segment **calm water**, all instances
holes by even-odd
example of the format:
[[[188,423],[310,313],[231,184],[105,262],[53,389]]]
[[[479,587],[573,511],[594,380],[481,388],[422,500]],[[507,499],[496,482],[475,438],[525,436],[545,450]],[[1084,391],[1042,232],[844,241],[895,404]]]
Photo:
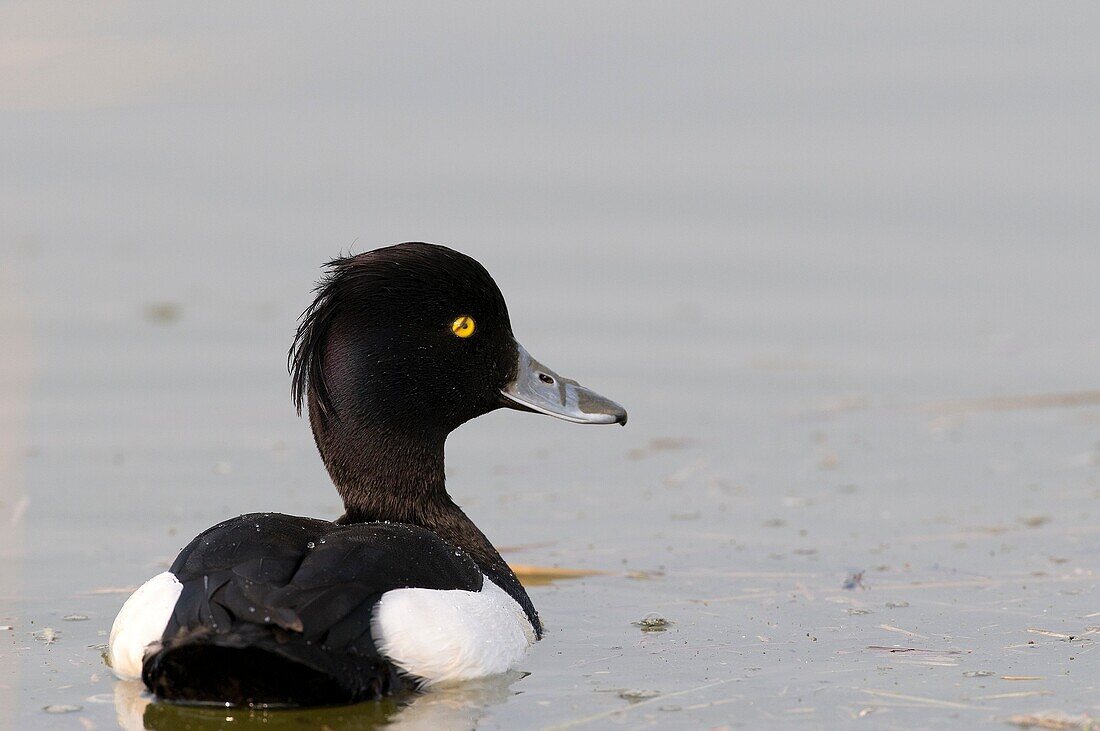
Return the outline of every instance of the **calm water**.
[[[474,11],[431,6],[276,11],[264,4],[187,11],[147,4],[0,5],[0,728],[214,728],[225,722],[292,728],[497,728],[781,726],[961,727],[1046,711],[1100,716],[1100,194],[1100,18],[1094,6],[843,7],[607,5],[521,12],[510,4]],[[258,509],[335,518],[341,507],[290,399],[284,356],[321,262],[334,255],[412,238],[449,243],[484,262],[508,297],[516,335],[539,360],[623,403],[632,415],[627,429],[580,427],[510,411],[465,425],[447,444],[450,491],[513,562],[602,572],[531,588],[548,630],[515,675],[429,694],[313,715],[147,707],[139,688],[113,681],[99,654],[127,588],[162,570],[192,535],[227,516]],[[633,624],[654,611],[672,622],[661,632]]]

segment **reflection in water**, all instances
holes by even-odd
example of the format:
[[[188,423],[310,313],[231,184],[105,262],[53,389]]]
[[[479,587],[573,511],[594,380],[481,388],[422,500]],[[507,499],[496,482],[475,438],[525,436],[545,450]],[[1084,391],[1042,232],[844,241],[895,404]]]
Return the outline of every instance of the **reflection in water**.
[[[504,703],[514,692],[510,687],[528,674],[514,671],[506,674],[452,686],[438,687],[422,694],[411,694],[357,705],[317,709],[250,709],[176,705],[154,701],[139,681],[117,681],[114,688],[114,700],[119,727],[125,731],[198,731],[222,728],[227,724],[263,725],[265,729],[325,728],[359,730],[382,728],[414,731],[444,728],[473,728],[490,707]]]

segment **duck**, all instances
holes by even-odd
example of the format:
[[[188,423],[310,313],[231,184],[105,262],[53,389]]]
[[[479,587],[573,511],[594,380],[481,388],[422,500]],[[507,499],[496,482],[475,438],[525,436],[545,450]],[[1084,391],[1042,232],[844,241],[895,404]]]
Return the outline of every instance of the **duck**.
[[[505,299],[489,272],[475,259],[440,244],[406,242],[336,259],[325,265],[311,303],[301,316],[288,357],[293,402],[300,417],[305,410],[321,460],[343,501],[344,513],[334,521],[267,512],[239,515],[207,529],[185,546],[168,569],[143,583],[123,604],[110,631],[107,658],[117,678],[142,682],[155,697],[168,702],[236,706],[313,706],[347,704],[503,673],[514,667],[543,635],[543,624],[525,588],[498,551],[449,494],[445,482],[444,449],[447,436],[465,422],[504,407],[581,424],[627,424],[627,413],[619,404],[540,364],[514,337]]]

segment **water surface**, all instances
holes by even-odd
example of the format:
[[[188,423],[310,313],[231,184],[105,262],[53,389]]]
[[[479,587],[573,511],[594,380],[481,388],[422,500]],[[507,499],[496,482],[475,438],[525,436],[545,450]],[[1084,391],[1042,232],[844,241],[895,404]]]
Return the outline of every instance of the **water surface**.
[[[195,12],[141,4],[87,3],[79,7],[11,3],[0,10],[0,74],[0,443],[0,725],[19,729],[200,728],[220,725],[464,728],[788,726],[961,727],[1046,711],[1100,715],[1100,419],[1098,274],[1100,79],[1095,6],[844,7],[613,4],[543,10],[332,4],[322,12],[243,4]],[[263,510],[335,518],[341,507],[290,399],[285,354],[321,262],[336,254],[412,238],[451,244],[484,262],[507,295],[516,334],[536,358],[623,403],[632,415],[627,429],[583,427],[500,411],[461,428],[448,443],[449,489],[512,562],[601,572],[531,587],[548,632],[514,675],[417,697],[311,715],[148,707],[138,688],[113,681],[99,654],[125,591],[166,566],[192,535],[232,514]],[[670,620],[662,632],[635,626],[651,612]]]

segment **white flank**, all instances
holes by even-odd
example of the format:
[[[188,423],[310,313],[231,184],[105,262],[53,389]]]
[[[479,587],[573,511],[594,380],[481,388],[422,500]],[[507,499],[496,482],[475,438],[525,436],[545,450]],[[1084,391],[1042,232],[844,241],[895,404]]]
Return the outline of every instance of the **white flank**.
[[[408,588],[394,590],[384,593],[374,611],[372,629],[377,648],[403,670],[422,679],[422,685],[459,681],[505,672],[521,659],[535,639],[534,630],[519,604],[501,588],[485,578],[481,592]]]
[[[121,679],[131,680],[140,678],[145,650],[151,644],[160,640],[171,616],[172,611],[182,591],[182,585],[171,572],[163,572],[147,581],[133,593],[125,603],[116,618],[110,632],[108,655],[114,674]]]

